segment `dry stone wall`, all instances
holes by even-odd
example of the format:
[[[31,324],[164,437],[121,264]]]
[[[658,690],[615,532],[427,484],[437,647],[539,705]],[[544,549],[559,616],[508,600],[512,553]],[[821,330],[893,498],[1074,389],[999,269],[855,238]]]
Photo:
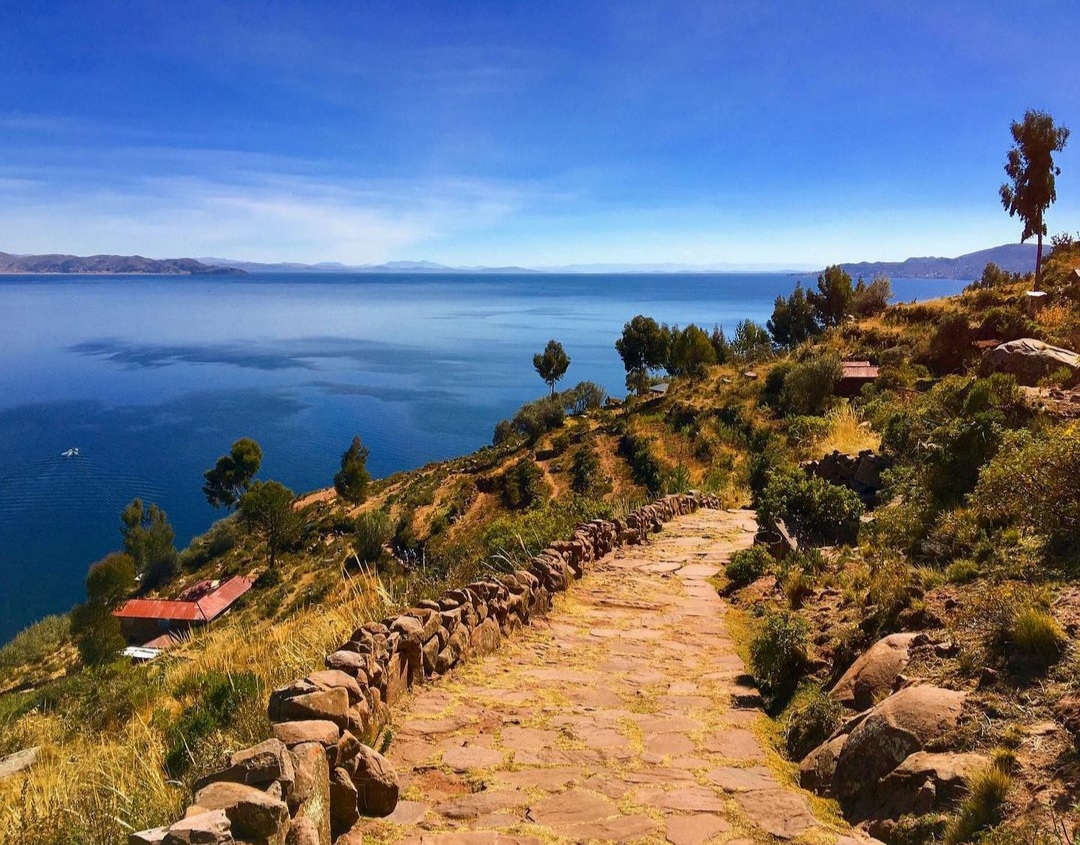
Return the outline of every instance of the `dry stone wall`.
[[[416,684],[442,676],[460,662],[492,651],[513,631],[549,609],[554,595],[585,574],[588,565],[622,545],[642,543],[667,521],[702,507],[721,508],[718,498],[694,493],[666,496],[636,510],[624,520],[595,520],[577,526],[569,539],[554,542],[529,561],[528,567],[469,584],[377,623],[365,624],[324,660],[326,668],[272,691],[268,707],[274,738],[231,755],[228,767],[196,783],[195,801],[182,820],[170,826],[132,834],[129,845],[225,845],[242,842],[258,845],[346,845],[350,830],[361,815],[384,816],[392,812],[398,801],[397,777],[385,759],[369,746],[388,719],[390,706]]]

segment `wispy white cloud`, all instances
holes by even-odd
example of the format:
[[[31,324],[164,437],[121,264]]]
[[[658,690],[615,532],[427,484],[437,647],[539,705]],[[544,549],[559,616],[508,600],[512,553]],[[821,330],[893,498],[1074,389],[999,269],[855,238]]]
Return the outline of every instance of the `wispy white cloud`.
[[[1,250],[24,252],[134,252],[159,256],[190,255],[225,255],[257,260],[335,260],[347,262],[377,262],[396,257],[414,245],[493,226],[529,202],[530,186],[465,179],[329,179],[295,171],[312,170],[310,163],[291,161],[291,172],[255,169],[254,165],[270,163],[252,156],[214,152],[213,174],[145,176],[115,180],[113,167],[104,172],[77,166],[25,168],[3,179],[4,201],[0,209]],[[169,151],[171,162],[206,163],[206,151]]]

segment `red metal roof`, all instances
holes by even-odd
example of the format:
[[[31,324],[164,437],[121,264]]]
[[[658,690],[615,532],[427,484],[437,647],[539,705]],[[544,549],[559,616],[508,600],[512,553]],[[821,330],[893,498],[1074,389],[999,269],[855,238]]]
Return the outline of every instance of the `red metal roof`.
[[[212,620],[229,608],[238,598],[252,588],[254,582],[242,576],[235,576],[198,601],[153,600],[149,599],[130,599],[112,613],[119,618],[148,619],[195,622]]]
[[[235,576],[215,590],[196,602],[202,613],[207,621],[214,619],[234,604],[236,600],[252,588],[253,581],[242,576]]]
[[[842,378],[874,379],[879,376],[879,368],[868,361],[846,361],[842,363]]]

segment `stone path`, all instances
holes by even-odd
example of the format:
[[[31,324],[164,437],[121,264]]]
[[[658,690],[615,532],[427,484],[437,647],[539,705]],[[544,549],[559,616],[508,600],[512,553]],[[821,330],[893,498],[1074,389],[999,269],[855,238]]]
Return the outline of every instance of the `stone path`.
[[[639,842],[687,845],[730,842],[734,845],[797,838],[830,845],[850,835],[839,822],[816,819],[806,794],[793,786],[774,754],[766,753],[756,732],[765,721],[757,692],[739,684],[744,668],[726,631],[724,604],[709,581],[733,550],[749,545],[756,529],[750,512],[703,511],[671,521],[650,545],[625,548],[591,566],[587,576],[558,597],[550,616],[515,634],[497,652],[420,691],[397,712],[388,756],[402,779],[403,799],[391,818],[361,822],[365,842],[435,845],[533,845],[576,842]]]

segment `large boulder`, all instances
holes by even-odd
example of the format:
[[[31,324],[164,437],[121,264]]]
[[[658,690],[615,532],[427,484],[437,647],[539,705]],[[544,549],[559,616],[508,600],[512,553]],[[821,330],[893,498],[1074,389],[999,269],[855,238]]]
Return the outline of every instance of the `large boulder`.
[[[852,729],[837,758],[834,783],[837,794],[842,799],[854,799],[869,789],[912,754],[923,749],[927,743],[939,738],[957,725],[966,693],[926,685],[906,688],[887,698],[875,707]]]
[[[1080,382],[1080,355],[1067,349],[1053,346],[1032,338],[1024,338],[1001,344],[986,353],[980,365],[981,373],[985,375],[998,371],[1013,375],[1019,384],[1033,386],[1048,375],[1064,368],[1071,373],[1070,383]]]
[[[807,754],[799,764],[799,782],[801,787],[822,795],[831,795],[833,790],[833,782],[838,759],[847,738],[847,734],[841,734],[826,741]]]
[[[249,842],[264,845],[283,845],[289,822],[288,807],[284,802],[261,790],[245,784],[229,782],[215,782],[196,792],[194,806],[188,808],[186,817],[190,818],[209,811],[223,810],[229,820],[233,837]]]
[[[854,662],[829,692],[832,697],[849,708],[861,711],[871,707],[891,692],[896,681],[910,661],[910,648],[927,640],[924,634],[901,633],[890,635],[880,640]]]
[[[882,780],[857,814],[858,819],[896,819],[903,815],[920,815],[943,810],[955,804],[966,794],[971,777],[979,770],[987,766],[989,761],[982,755],[974,753],[936,753],[921,751],[909,756]]]

